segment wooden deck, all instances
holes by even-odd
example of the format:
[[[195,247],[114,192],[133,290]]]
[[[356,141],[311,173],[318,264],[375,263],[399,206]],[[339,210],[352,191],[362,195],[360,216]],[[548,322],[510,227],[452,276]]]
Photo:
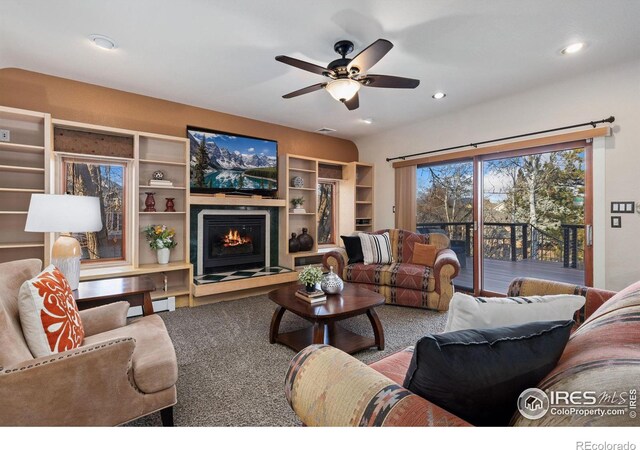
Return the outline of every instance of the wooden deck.
[[[584,271],[580,269],[564,268],[562,263],[527,260],[514,262],[490,259],[484,259],[484,290],[500,293],[506,293],[511,280],[518,277],[532,277],[565,282],[573,284],[584,285]],[[472,258],[467,257],[466,267],[461,269],[460,274],[453,280],[455,285],[464,288],[472,288],[473,284],[473,263]]]

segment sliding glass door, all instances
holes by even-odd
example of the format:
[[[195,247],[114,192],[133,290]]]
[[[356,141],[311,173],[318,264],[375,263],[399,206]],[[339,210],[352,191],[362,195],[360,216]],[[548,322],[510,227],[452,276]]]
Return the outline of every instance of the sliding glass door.
[[[417,170],[417,202],[416,207],[417,215],[416,228],[419,233],[443,233],[448,235],[451,240],[451,246],[457,255],[461,265],[461,271],[454,281],[456,286],[468,290],[473,290],[474,285],[473,242],[473,160],[436,165],[420,166]]]
[[[504,294],[511,280],[517,277],[535,277],[581,285],[585,284],[585,243],[586,152],[584,147],[519,155],[492,159],[485,158],[482,165],[482,215],[483,219],[482,240],[482,290]]]
[[[466,291],[505,294],[512,279],[519,277],[535,277],[581,285],[592,285],[591,254],[591,146],[582,141],[476,157],[472,159],[422,165],[417,167],[416,228],[419,233],[441,232],[447,234],[451,240],[451,245],[461,264],[461,272],[454,280],[455,287]]]

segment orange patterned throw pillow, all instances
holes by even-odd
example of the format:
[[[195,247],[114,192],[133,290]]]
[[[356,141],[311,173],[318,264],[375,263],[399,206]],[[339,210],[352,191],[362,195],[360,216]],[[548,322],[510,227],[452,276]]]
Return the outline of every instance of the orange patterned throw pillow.
[[[73,297],[71,288],[63,274],[54,266],[50,265],[36,277],[24,282],[19,292],[19,313],[24,336],[34,357],[48,356],[54,354],[77,348],[82,344],[84,337],[84,331],[76,303]]]

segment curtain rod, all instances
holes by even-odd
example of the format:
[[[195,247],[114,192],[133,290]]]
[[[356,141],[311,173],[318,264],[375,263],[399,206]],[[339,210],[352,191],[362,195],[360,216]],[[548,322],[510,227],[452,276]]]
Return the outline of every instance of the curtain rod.
[[[405,160],[412,157],[446,151],[459,149],[467,147],[472,147],[476,148],[480,145],[498,142],[513,139],[531,136],[541,134],[564,130],[590,125],[595,129],[597,124],[608,123],[613,123],[615,119],[614,115],[607,118],[596,121],[592,121],[556,128],[533,132],[517,135],[473,143],[438,149],[389,158],[385,158],[387,162],[398,160]]]

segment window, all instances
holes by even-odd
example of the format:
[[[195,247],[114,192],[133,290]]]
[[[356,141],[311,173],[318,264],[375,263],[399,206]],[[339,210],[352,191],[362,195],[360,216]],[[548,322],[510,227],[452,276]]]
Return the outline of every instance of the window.
[[[112,162],[71,159],[62,160],[63,165],[64,189],[68,195],[95,196],[100,198],[101,214],[103,229],[98,232],[74,233],[73,235],[80,243],[82,251],[81,260],[85,262],[125,260],[126,256],[125,246],[126,226],[125,216],[126,206],[126,164]]]
[[[317,202],[318,206],[317,217],[317,233],[319,245],[336,244],[335,232],[336,228],[337,194],[337,186],[335,182],[323,181],[319,181],[317,187]]]

